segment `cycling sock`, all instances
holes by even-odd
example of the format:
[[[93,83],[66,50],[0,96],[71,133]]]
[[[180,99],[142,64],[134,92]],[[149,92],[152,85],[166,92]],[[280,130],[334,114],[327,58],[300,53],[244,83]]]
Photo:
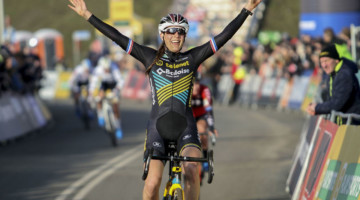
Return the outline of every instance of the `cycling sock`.
[[[104,118],[102,111],[103,110],[97,110],[97,114],[98,118]]]
[[[115,122],[116,120],[115,125],[116,129],[121,129],[121,120],[115,118]]]

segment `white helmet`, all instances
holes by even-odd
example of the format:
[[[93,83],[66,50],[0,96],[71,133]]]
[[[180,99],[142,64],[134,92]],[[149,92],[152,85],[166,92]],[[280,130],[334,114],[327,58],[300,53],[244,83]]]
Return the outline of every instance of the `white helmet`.
[[[92,70],[91,61],[87,58],[85,59],[83,59],[81,63],[81,65],[84,69],[88,69],[90,72]]]
[[[111,65],[111,59],[107,57],[101,57],[98,62],[98,65],[104,69],[106,70],[110,69]]]
[[[179,26],[185,29],[186,34],[187,33],[189,29],[189,25],[187,19],[180,14],[168,14],[167,16],[163,17],[160,21],[158,28],[159,32],[159,35],[161,32],[165,32],[165,29],[171,26]]]

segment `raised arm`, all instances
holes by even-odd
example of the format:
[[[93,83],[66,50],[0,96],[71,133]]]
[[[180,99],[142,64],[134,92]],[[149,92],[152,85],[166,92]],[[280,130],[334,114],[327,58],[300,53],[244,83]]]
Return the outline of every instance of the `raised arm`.
[[[84,0],[68,0],[72,4],[67,6],[85,19],[91,24],[98,30],[121,47],[124,51],[143,63],[145,67],[148,67],[151,63],[156,54],[156,50],[142,45],[138,44],[131,39],[121,33],[115,28],[99,19],[90,12],[87,8]]]
[[[250,11],[251,11],[259,5],[257,4],[260,4],[262,0],[248,0],[248,1],[244,8]]]
[[[191,50],[190,49],[192,56],[197,59],[195,59],[196,64],[199,65],[205,60],[212,55],[218,51],[225,43],[229,41],[240,28],[249,15],[252,15],[252,10],[253,10],[263,1],[261,0],[248,0],[248,1],[241,11],[239,15],[234,19],[225,27],[223,31],[211,39],[210,42],[204,44]]]

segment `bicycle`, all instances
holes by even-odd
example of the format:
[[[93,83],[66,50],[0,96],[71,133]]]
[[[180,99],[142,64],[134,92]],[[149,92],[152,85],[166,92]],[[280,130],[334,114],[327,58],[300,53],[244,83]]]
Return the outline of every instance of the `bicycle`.
[[[105,91],[105,96],[103,100],[102,101],[102,112],[104,117],[105,123],[105,130],[110,137],[111,142],[114,147],[116,147],[118,144],[118,137],[115,132],[116,130],[116,120],[113,109],[113,105],[112,103],[113,101],[117,101],[117,97],[114,94],[111,89],[109,89]]]
[[[91,129],[90,128],[90,123],[93,115],[91,107],[89,102],[88,99],[89,94],[88,89],[88,85],[81,85],[80,87],[79,106],[79,111],[80,117],[84,124],[84,128],[87,130]]]
[[[209,164],[205,166],[206,162],[204,162],[200,169],[199,175],[200,177],[200,185],[202,185],[202,181],[205,176],[205,173],[207,172],[211,173],[210,172],[208,168]],[[207,133],[204,133],[204,135],[211,136],[208,139],[209,143],[210,141],[213,147],[216,145],[216,137],[214,133],[210,135],[208,131]],[[208,150],[208,155],[210,151],[213,155],[213,150],[212,149]],[[211,176],[210,173],[209,176]]]
[[[176,142],[169,142],[168,146],[169,150],[168,156],[162,156],[154,155],[154,149],[150,149],[149,154],[145,161],[144,172],[142,178],[144,180],[146,179],[149,171],[149,166],[151,159],[155,159],[165,161],[169,161],[169,178],[166,184],[163,195],[163,200],[183,200],[184,195],[184,191],[182,187],[181,177],[182,171],[180,163],[185,161],[190,162],[209,162],[209,172],[208,181],[209,185],[212,182],[214,174],[213,169],[214,164],[213,159],[213,151],[208,151],[208,155],[207,158],[184,157],[177,155],[176,146]]]

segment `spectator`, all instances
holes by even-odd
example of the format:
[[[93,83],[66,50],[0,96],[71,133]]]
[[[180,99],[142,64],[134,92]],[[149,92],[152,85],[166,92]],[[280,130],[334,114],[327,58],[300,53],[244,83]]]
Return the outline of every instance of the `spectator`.
[[[360,94],[359,83],[355,75],[358,71],[356,64],[347,58],[341,57],[337,49],[337,45],[333,44],[321,50],[320,57],[320,62],[322,68],[328,76],[327,82],[327,91],[328,96],[323,103],[315,104],[317,103],[311,103],[307,108],[307,112],[312,115],[323,114],[330,114],[332,110],[338,111],[344,113],[351,113],[360,114]],[[360,124],[360,121],[353,120],[353,124]],[[345,123],[345,119],[344,121],[338,120],[338,124]]]
[[[323,42],[325,47],[335,43],[336,44],[342,44],[346,43],[345,41],[336,36],[332,28],[328,27],[329,28],[324,29],[323,34]]]
[[[7,43],[13,43],[15,39],[15,28],[11,25],[11,21],[10,16],[6,15],[5,17],[4,36],[4,41]]]

